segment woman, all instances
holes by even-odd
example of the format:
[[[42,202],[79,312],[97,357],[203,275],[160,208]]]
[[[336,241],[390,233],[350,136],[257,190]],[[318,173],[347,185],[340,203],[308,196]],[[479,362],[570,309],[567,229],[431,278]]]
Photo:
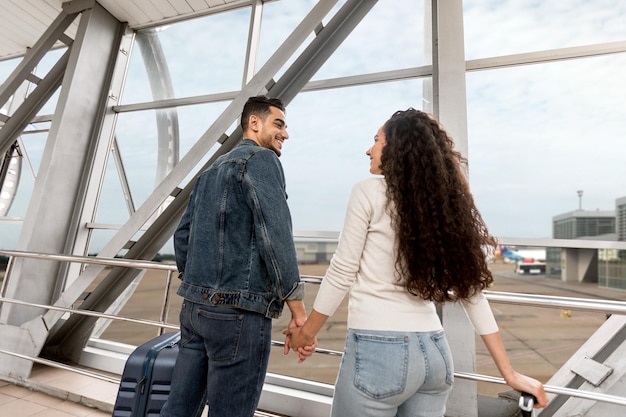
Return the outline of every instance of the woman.
[[[297,351],[301,361],[309,356],[319,330],[340,304],[345,295],[349,292],[348,330],[345,350],[336,384],[332,410],[333,417],[366,416],[405,416],[438,417],[444,415],[446,401],[453,382],[452,356],[434,303],[457,301],[462,304],[477,333],[481,335],[502,376],[511,388],[535,394],[538,407],[545,407],[548,399],[540,382],[516,372],[509,363],[494,317],[482,292],[494,280],[486,264],[484,249],[496,244],[474,204],[462,167],[466,160],[453,148],[453,141],[436,121],[423,112],[411,108],[395,113],[378,131],[374,138],[374,144],[366,153],[370,158],[370,173],[384,176],[360,181],[353,188],[339,245],[317,295],[312,313],[302,327],[285,330],[287,346]]]

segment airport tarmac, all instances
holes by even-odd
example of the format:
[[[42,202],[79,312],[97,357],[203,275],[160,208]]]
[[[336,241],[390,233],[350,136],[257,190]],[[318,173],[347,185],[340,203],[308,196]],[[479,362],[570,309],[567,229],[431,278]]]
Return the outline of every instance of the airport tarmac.
[[[546,382],[582,345],[599,327],[606,319],[606,314],[571,310],[569,314],[559,309],[513,305],[492,302],[491,306],[500,328],[503,340],[512,363],[516,370]],[[542,276],[527,276],[515,274],[513,264],[493,263],[491,267],[494,277],[494,284],[490,290],[495,291],[597,299],[626,300],[626,290],[600,288],[594,283],[568,283]],[[316,354],[302,364],[298,364],[295,355],[284,356],[281,348],[275,347],[272,351],[269,372],[309,379],[332,384],[335,380],[341,357]],[[158,320],[163,299],[165,276],[164,272],[148,272],[142,280],[130,302],[119,312],[122,316]],[[318,348],[342,351],[346,329],[347,299],[334,316],[330,318],[318,337]],[[137,345],[157,335],[155,328],[120,322],[114,322],[101,337],[127,343]],[[482,375],[500,376],[480,338],[476,336],[476,371]],[[178,283],[176,278],[172,284],[168,323],[178,324],[178,312],[181,300],[175,293]],[[273,340],[284,341],[282,332],[290,318],[287,311],[282,317],[274,322]],[[508,389],[504,386],[479,382],[479,393],[493,396]],[[323,276],[327,265],[301,265],[302,275]],[[310,310],[317,291],[317,285],[307,285],[305,304]]]

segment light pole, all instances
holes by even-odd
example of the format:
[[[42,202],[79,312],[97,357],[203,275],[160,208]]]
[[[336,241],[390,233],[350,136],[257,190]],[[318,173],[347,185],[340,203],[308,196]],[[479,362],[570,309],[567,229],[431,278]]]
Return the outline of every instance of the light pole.
[[[582,202],[583,190],[578,190],[577,192],[579,199],[579,210],[582,210]]]

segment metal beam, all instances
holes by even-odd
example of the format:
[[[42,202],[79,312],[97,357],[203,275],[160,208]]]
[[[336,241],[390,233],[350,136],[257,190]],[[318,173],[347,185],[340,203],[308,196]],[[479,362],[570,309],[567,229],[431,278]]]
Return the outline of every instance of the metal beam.
[[[263,0],[253,0],[248,37],[243,78],[243,86],[245,86],[252,78],[255,74],[260,40],[261,25],[263,10]]]
[[[278,81],[268,89],[267,95],[277,97],[289,103],[306,84],[377,2],[377,0],[353,0],[346,3],[320,32]],[[135,259],[151,259],[172,235],[185,208],[196,178],[220,155],[234,147],[242,138],[241,128],[237,128],[230,137],[226,138],[222,146],[201,169],[197,170],[193,180],[180,191],[164,211],[131,248],[126,256]],[[49,342],[50,349],[57,355],[67,355],[71,358],[77,358],[89,337],[95,320],[88,317],[72,316],[55,333]],[[111,271],[80,307],[96,311],[104,311],[132,282],[137,275],[136,271],[117,270]],[[237,102],[237,114],[250,94],[242,93],[233,103]]]
[[[0,130],[0,153],[5,152],[22,132],[41,108],[46,104],[49,99],[60,86],[69,60],[70,51],[69,48],[48,73],[46,76],[28,96],[20,106],[15,111]]]
[[[615,315],[610,317],[595,333],[586,340],[584,345],[552,376],[548,383],[570,389],[592,389],[600,396],[604,394],[614,394],[623,396],[626,390],[623,382],[626,371],[626,361],[623,354],[626,350],[626,319],[622,316]],[[603,406],[596,407],[594,403],[586,402],[586,406],[581,406],[581,402],[563,395],[549,395],[550,401],[547,407],[540,411],[540,415],[545,417],[554,416],[567,416],[582,415],[596,417],[611,415],[618,415],[603,411]],[[572,371],[576,364],[584,359],[591,359],[600,364],[610,364],[613,369],[613,376],[605,380],[597,387],[590,387],[590,383],[586,379]],[[616,411],[615,407],[611,411]]]
[[[53,46],[60,38],[69,25],[75,20],[77,13],[69,14],[61,12],[50,26],[42,35],[32,48],[30,48],[20,63],[0,87],[0,108],[4,105],[14,93],[22,82],[28,78],[43,56],[50,51]]]
[[[100,252],[100,256],[115,257],[119,252],[145,224],[163,202],[178,189],[179,184],[195,169],[197,164],[238,117],[247,98],[263,92],[274,76],[306,40],[338,0],[321,0],[310,12],[234,100],[199,139],[186,155],[165,179],[161,183]],[[93,281],[104,268],[92,264],[69,286],[61,297],[56,301],[56,305],[63,307],[73,304]],[[49,311],[44,317],[50,328],[63,316],[57,312]],[[162,237],[166,241],[172,234]],[[177,204],[175,199],[170,205]],[[58,338],[63,338],[64,334],[60,334]],[[129,285],[132,279],[125,284]]]
[[[90,169],[98,142],[96,138],[102,121],[101,111],[107,99],[111,73],[108,63],[118,46],[121,24],[98,5],[82,13],[76,39],[72,46],[51,72],[56,75],[64,73],[63,83],[38,175],[18,243],[18,248],[27,250],[69,253],[73,247],[78,230]],[[35,260],[20,260],[14,266],[13,273],[20,279],[8,281],[7,291],[9,295],[20,299],[43,303],[56,299],[55,295],[63,286],[65,277],[59,274],[61,266],[48,264]],[[43,312],[37,309],[2,306],[0,319],[8,324],[20,325],[38,317]],[[30,113],[36,105],[28,106],[29,101],[43,85],[41,83],[21,107]]]
[[[136,37],[136,43],[140,50],[148,78],[152,94],[154,100],[172,99],[175,95],[166,57],[162,48],[157,31],[151,30],[138,33]],[[179,158],[179,132],[178,113],[176,107],[167,109],[160,109],[155,111],[157,130],[157,159],[156,186],[162,181],[178,162]]]

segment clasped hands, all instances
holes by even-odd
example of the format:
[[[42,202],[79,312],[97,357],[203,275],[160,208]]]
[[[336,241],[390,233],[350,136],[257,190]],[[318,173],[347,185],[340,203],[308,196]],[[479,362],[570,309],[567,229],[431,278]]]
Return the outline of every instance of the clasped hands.
[[[299,358],[298,363],[301,363],[314,353],[317,346],[317,338],[315,337],[306,336],[302,331],[305,320],[303,319],[292,319],[289,324],[287,329],[283,331],[285,337],[284,355],[288,355],[290,350],[293,350]]]

